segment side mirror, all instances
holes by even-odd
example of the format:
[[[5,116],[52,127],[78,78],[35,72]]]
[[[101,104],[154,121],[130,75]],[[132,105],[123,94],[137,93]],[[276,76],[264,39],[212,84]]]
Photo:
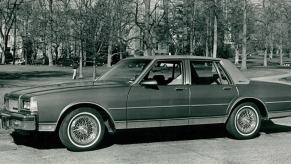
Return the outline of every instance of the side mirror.
[[[150,79],[152,80],[146,80],[141,82],[141,85],[146,86],[157,86],[158,84],[156,80]]]

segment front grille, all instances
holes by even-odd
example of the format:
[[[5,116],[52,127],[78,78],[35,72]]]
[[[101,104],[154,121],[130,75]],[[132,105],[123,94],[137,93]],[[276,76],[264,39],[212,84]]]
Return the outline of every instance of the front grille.
[[[16,112],[18,111],[18,100],[14,100],[10,99],[8,100],[8,104],[7,108],[9,111]]]

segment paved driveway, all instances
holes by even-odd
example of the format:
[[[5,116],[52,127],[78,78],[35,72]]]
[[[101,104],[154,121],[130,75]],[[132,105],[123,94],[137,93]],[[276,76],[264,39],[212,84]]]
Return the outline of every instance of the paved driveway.
[[[71,152],[64,148],[54,135],[47,134],[43,134],[36,136],[24,137],[15,135],[9,136],[1,136],[0,145],[0,163],[87,163],[167,163],[259,163],[289,163],[291,150],[291,121],[289,119],[273,124],[267,121],[268,126],[263,128],[260,136],[251,140],[235,140],[228,137],[222,125],[202,126],[195,126],[179,128],[161,128],[138,130],[131,130],[123,131],[111,137],[104,143],[104,147],[98,150],[87,152]]]

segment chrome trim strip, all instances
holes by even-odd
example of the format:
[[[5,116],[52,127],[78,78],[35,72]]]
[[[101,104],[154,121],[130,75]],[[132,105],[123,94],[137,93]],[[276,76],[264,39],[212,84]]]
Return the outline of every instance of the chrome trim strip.
[[[166,106],[147,106],[133,107],[127,107],[127,109],[137,109],[152,108],[168,108],[177,107],[181,107],[190,106],[188,105],[170,105]]]
[[[127,126],[128,129],[141,128],[157,127],[160,127],[160,121],[131,121],[133,122],[129,122],[128,121]]]
[[[146,120],[138,120],[130,121],[127,123],[127,127],[128,129],[137,128],[159,127],[174,126],[193,125],[211,124],[220,123],[225,123],[227,118],[226,114],[225,116],[220,116],[204,117],[200,117],[182,118],[164,119]]]
[[[185,107],[189,106],[190,107],[205,106],[228,106],[228,104],[196,104],[194,105],[176,105],[160,106],[143,106],[131,107],[127,107],[127,109],[137,109],[152,108],[166,108],[181,107]],[[112,109],[126,109],[124,108],[109,108]]]
[[[108,108],[108,110],[117,110],[126,109],[126,107],[121,107],[117,108]]]
[[[144,120],[140,120],[128,121],[127,126],[128,129],[139,128],[157,127],[166,126],[175,126],[188,125],[188,118],[174,118],[172,119],[160,119]]]
[[[272,111],[269,113],[280,113],[291,112],[291,110],[286,110],[282,111]]]
[[[281,103],[291,103],[291,101],[272,101],[268,102],[264,102],[267,104]]]
[[[142,120],[130,120],[127,122],[142,122],[155,121],[162,121],[175,120],[181,120],[190,119],[188,118],[173,118],[169,119],[156,119]]]
[[[58,123],[39,123],[38,126],[38,131],[43,132],[52,132],[56,130],[57,124]]]
[[[189,118],[189,125],[197,125],[208,124],[212,124],[225,123],[227,119],[227,115],[223,116],[217,116],[209,117],[193,118]]]
[[[228,106],[228,104],[198,104],[196,105],[189,105],[192,106]]]
[[[127,124],[126,126],[126,121],[115,121],[115,129],[126,129],[127,127],[126,128]]]

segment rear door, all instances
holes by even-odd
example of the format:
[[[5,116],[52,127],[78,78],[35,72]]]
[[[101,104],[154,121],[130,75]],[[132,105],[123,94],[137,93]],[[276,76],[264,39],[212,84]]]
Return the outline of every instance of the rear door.
[[[237,96],[237,92],[236,88],[228,77],[219,63],[214,61],[208,60],[204,60],[199,61],[195,60],[190,60],[189,64],[190,64],[191,83],[190,88],[190,103],[189,124],[196,124],[202,123],[218,123],[222,122],[227,114],[228,106],[233,99]]]

